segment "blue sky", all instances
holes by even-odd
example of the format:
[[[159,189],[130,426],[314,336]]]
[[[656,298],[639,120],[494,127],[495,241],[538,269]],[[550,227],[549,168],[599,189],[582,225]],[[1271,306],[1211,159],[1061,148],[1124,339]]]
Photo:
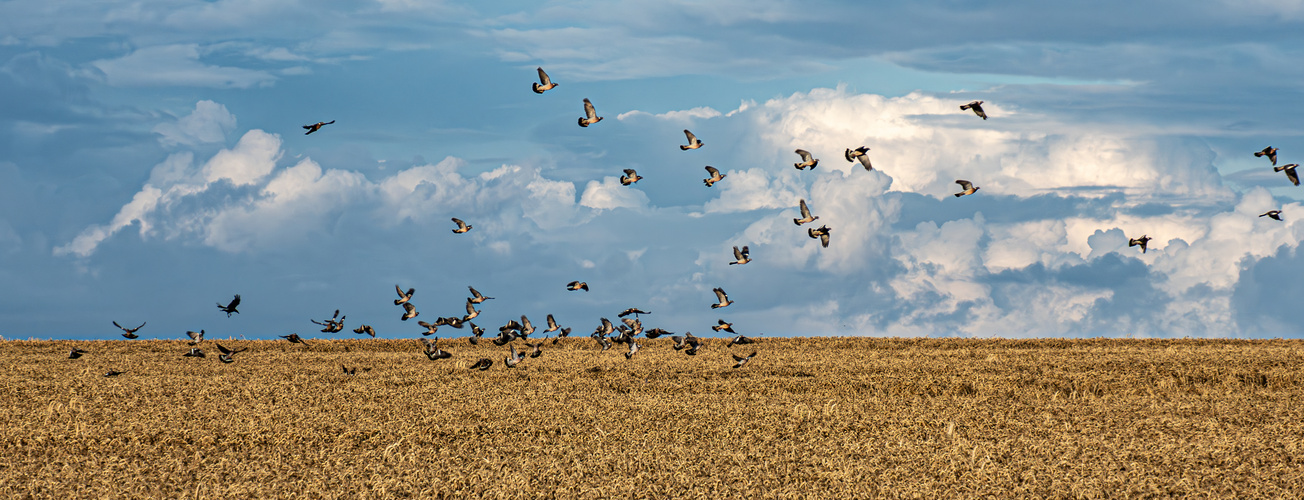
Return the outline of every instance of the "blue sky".
[[[628,306],[651,310],[647,325],[702,334],[721,317],[749,334],[943,336],[1299,336],[1304,330],[1298,247],[1304,236],[1300,191],[1253,151],[1280,147],[1280,164],[1304,161],[1299,106],[1304,75],[1304,1],[1180,2],[492,2],[230,0],[106,2],[0,2],[0,267],[0,334],[7,338],[114,338],[112,322],[140,324],[144,338],[177,338],[200,328],[215,336],[321,335],[310,322],[342,309],[349,328],[371,323],[382,337],[407,338],[423,329],[399,319],[393,286],[415,287],[420,320],[462,313],[468,284],[494,297],[476,323],[490,328],[523,314],[540,324],[547,313],[584,334]],[[834,231],[827,249],[792,224],[800,198]],[[843,150],[869,146],[873,173],[843,160]],[[529,91],[539,65],[560,85],[541,96]],[[604,122],[577,128],[584,97],[592,100]],[[822,159],[816,170],[796,171],[797,147]],[[213,305],[242,294],[241,314],[228,319]],[[730,267],[733,245],[749,245],[754,262]],[[712,311],[714,287],[724,287],[736,304]],[[958,109],[970,100],[984,100],[989,121]],[[982,187],[975,196],[955,198],[957,178]],[[708,164],[728,175],[712,188],[702,185]],[[616,180],[629,167],[646,178],[627,188]],[[707,145],[681,152],[685,127]],[[465,218],[476,229],[456,236],[449,217]],[[1146,254],[1126,243],[1144,234],[1154,238]],[[301,125],[332,120],[337,123],[305,137]],[[565,291],[571,279],[589,282],[590,293]],[[1257,216],[1269,209],[1283,209],[1284,223]]]

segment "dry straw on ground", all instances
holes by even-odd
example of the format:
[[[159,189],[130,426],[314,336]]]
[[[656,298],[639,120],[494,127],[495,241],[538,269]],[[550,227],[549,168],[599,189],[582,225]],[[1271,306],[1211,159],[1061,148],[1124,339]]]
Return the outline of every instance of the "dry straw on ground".
[[[186,343],[169,341],[60,342],[0,341],[0,498],[430,498],[434,497],[597,498],[1165,497],[1186,496],[1281,498],[1304,496],[1304,407],[1302,401],[1300,341],[964,340],[762,339],[754,362],[738,370],[718,339],[695,358],[670,349],[668,340],[649,340],[631,361],[615,350],[600,353],[590,339],[569,339],[513,370],[502,367],[505,348],[456,340],[441,342],[455,357],[430,362],[414,340],[315,341],[306,347],[281,341],[230,341],[228,347],[249,347],[232,365],[218,362],[210,340],[208,359],[181,358]],[[466,369],[483,355],[497,361],[486,373]],[[65,359],[73,344],[90,352],[78,360]],[[361,368],[356,376],[343,375],[341,365]],[[110,368],[127,373],[106,379]]]

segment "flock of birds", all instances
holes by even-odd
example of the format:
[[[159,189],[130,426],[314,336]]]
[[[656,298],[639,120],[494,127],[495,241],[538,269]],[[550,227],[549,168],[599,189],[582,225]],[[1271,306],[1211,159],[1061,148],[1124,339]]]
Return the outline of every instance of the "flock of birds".
[[[632,359],[642,347],[637,338],[641,335],[649,339],[667,336],[674,341],[673,348],[693,357],[707,345],[707,341],[688,332],[677,335],[659,328],[645,329],[640,316],[651,313],[637,308],[629,308],[617,314],[619,325],[604,317],[591,335],[601,352],[607,351],[617,344],[626,344],[625,359]],[[507,321],[491,340],[494,345],[509,347],[502,364],[509,369],[519,366],[527,358],[541,358],[548,333],[555,333],[552,344],[569,335],[572,328],[561,328],[551,314],[547,314],[547,329],[538,332],[526,316]],[[468,287],[472,295],[466,299],[464,316],[439,317],[433,322],[419,321],[421,352],[432,362],[450,358],[454,355],[440,347],[438,336],[431,340],[426,337],[436,334],[440,327],[469,328],[468,343],[478,345],[487,330],[472,322],[482,313],[476,306],[494,298],[483,295],[473,287]],[[398,298],[392,302],[403,309],[400,319],[405,322],[420,315],[412,301],[416,290],[395,285]],[[1295,163],[1277,166],[1277,148],[1267,147],[1253,155],[1269,158],[1276,172],[1283,172],[1294,185],[1300,185]],[[752,339],[734,331],[732,323],[720,318],[712,330],[733,334],[725,348],[755,343]],[[845,149],[845,161],[860,164],[867,172],[874,169],[866,146]],[[309,321],[322,327],[321,333],[337,333],[343,331],[345,318],[337,308],[331,318]],[[583,98],[584,115],[577,120],[580,127],[588,127],[603,121],[590,99]],[[208,354],[199,346],[204,340],[205,330],[187,332],[192,347],[181,356],[203,358]],[[806,149],[795,149],[800,161],[793,164],[797,170],[815,169],[821,161]],[[807,228],[807,235],[826,248],[830,245],[831,227]],[[535,93],[542,94],[557,87],[541,66],[538,70],[539,81],[531,86]],[[819,219],[811,210],[805,199],[800,199],[798,205],[801,217],[792,220],[799,227]],[[749,246],[734,247],[732,265],[744,265],[752,261]],[[705,169],[709,176],[702,181],[708,189],[728,176],[709,164]],[[238,294],[226,304],[218,303],[217,308],[229,317],[237,313],[242,298]],[[705,144],[693,133],[685,128],[686,144],[678,146],[684,151],[702,148]],[[722,288],[716,287],[713,291],[718,301],[710,305],[712,309],[724,308],[734,303]],[[230,349],[214,343],[219,352],[217,357],[224,363],[234,363],[234,355],[248,349]],[[985,101],[973,101],[960,106],[961,111],[971,111],[984,120],[989,119],[982,106]],[[635,169],[624,169],[619,181],[626,187],[644,179]],[[974,195],[980,188],[968,180],[956,179],[961,189],[954,197]],[[730,352],[736,369],[743,367],[758,354],[753,350],[744,356]],[[114,321],[126,339],[136,339],[144,323],[134,328],[126,328]],[[455,234],[467,234],[474,226],[454,216]],[[496,362],[490,358],[481,358],[469,368],[480,371],[489,370]],[[1144,235],[1138,238],[1129,238],[1129,247],[1139,246],[1144,254],[1151,237]],[[590,288],[586,282],[575,280],[566,285],[566,290],[588,292]],[[376,337],[376,329],[363,323],[352,332]],[[307,346],[308,342],[296,333],[279,336],[290,342]],[[336,121],[303,125],[309,135]],[[1259,216],[1282,221],[1281,210],[1271,210]],[[88,353],[83,349],[73,347],[68,357],[76,360]],[[358,369],[341,366],[345,374],[354,375]],[[112,370],[106,373],[106,377],[122,375],[125,371]],[[534,343],[529,341],[536,332],[546,335]],[[520,339],[525,348],[519,351],[514,343]]]

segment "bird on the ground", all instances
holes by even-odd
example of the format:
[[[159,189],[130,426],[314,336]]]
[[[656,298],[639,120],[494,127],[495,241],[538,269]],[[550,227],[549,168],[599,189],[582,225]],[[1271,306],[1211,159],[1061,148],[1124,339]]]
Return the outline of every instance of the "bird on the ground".
[[[126,371],[124,371],[110,370],[104,374],[104,377],[114,377],[126,373]]]
[[[637,308],[632,307],[625,310],[618,314],[618,318],[619,317],[623,318],[632,314],[633,315],[637,316],[641,314],[650,314],[650,312],[641,310]]]
[[[118,327],[124,332],[122,336],[129,339],[134,339],[138,338],[138,336],[134,333],[145,326],[144,322],[139,326],[135,328],[128,329],[113,321],[114,326]]]
[[[1268,146],[1262,150],[1254,153],[1254,157],[1260,157],[1267,156],[1271,162],[1273,166],[1276,166],[1277,160],[1277,154],[1278,148]]]
[[[302,344],[306,346],[307,342],[301,337],[296,333],[292,333],[288,335],[280,335],[279,337],[287,339],[291,343],[298,343]]]
[[[1300,185],[1300,181],[1296,169],[1300,165],[1293,163],[1281,166],[1274,167],[1274,171],[1280,172],[1284,172],[1293,185],[1298,186]]]
[[[578,290],[589,291],[589,288],[586,282],[574,281],[567,284],[567,289],[570,291],[576,291]]]
[[[1148,237],[1148,235],[1144,235],[1140,238],[1133,238],[1129,239],[1129,247],[1135,246],[1139,246],[1143,249],[1143,254],[1146,253],[1148,243],[1152,238]]]
[[[749,256],[750,252],[748,246],[744,245],[741,250],[736,246],[733,247],[733,253],[735,261],[729,262],[730,265],[740,264],[740,265],[749,263],[751,260]]]
[[[871,162],[867,155],[869,148],[862,146],[855,149],[847,149],[845,155],[846,158],[849,162],[854,161],[859,161],[862,166],[868,171],[872,171],[873,169]]]
[[[987,119],[987,116],[981,105],[985,102],[983,101],[973,101],[960,107],[961,110],[971,110],[978,116],[985,120]]]
[[[418,325],[422,327],[428,329],[420,334],[426,336],[432,335],[436,333],[438,329],[438,325],[437,325],[423,321],[418,321]]]
[[[488,297],[483,295],[471,286],[467,286],[473,296],[467,301],[477,304],[481,303],[487,300],[493,299],[495,297]]]
[[[711,308],[715,309],[725,307],[733,303],[733,301],[730,301],[725,291],[721,288],[718,287],[713,289],[713,291],[717,297],[718,301],[717,303],[711,305]]]
[[[414,305],[409,302],[402,305],[405,311],[402,315],[400,319],[404,321],[417,317],[419,314]]]
[[[432,361],[442,359],[452,358],[452,354],[439,348],[438,345],[438,337],[432,341],[422,338],[420,340],[424,346],[424,354]]]
[[[635,169],[624,169],[623,171],[626,175],[619,178],[622,185],[627,186],[637,182],[644,178],[638,175]]]
[[[705,342],[703,340],[691,335],[691,333],[686,333],[685,344],[689,347],[684,351],[686,355],[695,356],[701,348],[705,346]]]
[[[812,222],[820,217],[816,216],[813,216],[810,211],[807,204],[804,199],[799,199],[799,209],[802,216],[800,219],[796,218],[793,219],[794,223],[799,226],[803,224]]]
[[[603,336],[596,333],[590,336],[597,341],[601,347],[601,351],[605,351],[611,348],[613,344],[611,340],[610,340]]]
[[[556,331],[561,327],[556,323],[552,314],[547,314],[546,320],[548,327],[547,329],[543,330],[543,333],[548,333]]]
[[[807,168],[814,169],[818,164],[819,160],[814,158],[811,153],[803,149],[796,149],[795,153],[801,156],[802,162],[798,163],[794,163],[794,167],[799,170],[804,170]]]
[[[732,355],[737,364],[732,368],[739,368],[743,366],[749,362],[758,352],[754,351],[752,353],[744,357],[736,355]]]
[[[192,347],[189,351],[182,355],[184,357],[199,357],[201,358],[206,357],[206,353],[201,349],[196,347]]]
[[[409,288],[406,292],[402,290],[400,286],[396,284],[395,287],[396,292],[400,297],[394,301],[394,305],[401,305],[410,301],[413,296],[415,292],[415,288]]]
[[[961,196],[974,194],[980,188],[973,185],[970,181],[964,180],[957,180],[954,182],[961,186],[962,192],[953,194],[956,197],[961,197]]]
[[[710,166],[706,166],[705,168],[710,175],[708,178],[703,180],[707,188],[708,187],[712,187],[714,183],[718,182],[724,179],[728,174],[721,174],[717,168]]]
[[[824,225],[819,228],[808,228],[808,236],[812,238],[817,238],[820,240],[822,247],[828,248],[830,240],[830,235],[831,229],[826,225]]]
[[[356,328],[352,331],[357,334],[366,334],[374,338],[376,337],[376,331],[372,326],[363,324]]]
[[[241,300],[241,296],[239,294],[235,294],[233,299],[226,305],[224,307],[221,303],[217,303],[218,309],[226,313],[229,318],[233,313],[240,313],[236,308],[240,304]]]
[[[507,367],[512,368],[524,360],[526,354],[522,353],[518,353],[514,345],[510,347],[510,354],[505,358],[504,362]]]
[[[508,344],[517,338],[516,330],[510,329],[500,329],[499,336],[493,339],[492,342],[494,345],[501,346]]]
[[[70,351],[68,359],[76,359],[80,358],[84,354],[88,352],[88,351],[75,347],[73,347]]]
[[[302,127],[308,130],[304,135],[309,135],[319,130],[326,125],[334,124],[336,120],[333,120],[329,122],[318,122],[311,125],[306,125]]]
[[[736,333],[732,328],[732,323],[726,321],[722,319],[718,319],[718,325],[710,327],[715,331],[726,331],[732,333]]]
[[[588,98],[583,99],[585,114],[585,116],[578,119],[579,126],[583,127],[587,127],[600,121],[604,118],[597,115],[594,107]]]
[[[1283,221],[1281,217],[1281,210],[1270,210],[1258,216],[1262,217],[1266,216],[1274,220]]]
[[[533,91],[538,94],[542,94],[546,91],[554,88],[558,85],[551,81],[546,72],[540,67],[537,68],[539,82],[533,83],[532,88]]]
[[[682,350],[687,346],[685,337],[676,335],[671,337],[671,340],[675,343],[672,347],[676,350]]]
[[[224,347],[220,344],[216,344],[220,352],[218,359],[224,363],[230,363],[234,362],[233,355],[248,350],[247,347],[236,350],[232,350]]]
[[[703,146],[705,144],[701,141],[692,133],[685,128],[684,133],[687,137],[688,145],[680,145],[681,150],[686,150],[697,149]]]
[[[341,367],[344,374],[349,375],[356,375],[357,369],[356,365],[355,367],[351,369],[342,364],[341,363]]]
[[[731,347],[734,345],[740,345],[756,343],[754,342],[756,341],[741,334],[739,334],[730,339],[731,340],[727,343],[726,347]]]
[[[488,370],[492,366],[493,362],[490,358],[482,358],[469,368],[471,369],[482,371]]]
[[[474,226],[466,224],[463,220],[458,218],[454,217],[450,220],[455,223],[458,227],[452,230],[452,232],[459,234],[465,233],[471,230]]]
[[[475,323],[467,322],[467,324],[471,326],[472,336],[468,338],[469,343],[473,345],[478,345],[479,341],[482,337],[485,332],[485,329],[474,324]]]
[[[567,327],[559,330],[557,336],[552,340],[552,344],[557,344],[560,338],[568,337],[573,328]]]
[[[189,331],[186,332],[187,336],[191,339],[190,345],[194,345],[199,343],[203,341],[205,332],[202,328],[199,332]]]

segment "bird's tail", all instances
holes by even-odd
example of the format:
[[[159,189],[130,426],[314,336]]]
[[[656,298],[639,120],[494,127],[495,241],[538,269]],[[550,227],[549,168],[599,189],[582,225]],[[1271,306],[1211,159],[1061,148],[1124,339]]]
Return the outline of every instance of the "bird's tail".
[[[954,194],[955,197],[959,197],[963,196],[964,193],[958,193]]]
[[[540,90],[540,86],[537,82],[532,84],[532,88],[534,92],[538,94],[542,94],[543,92],[544,91]]]
[[[1284,170],[1285,168],[1282,166],[1276,166],[1278,167],[1274,167],[1274,172],[1279,172]]]
[[[585,118],[579,118],[578,121],[579,126],[583,127],[587,127],[588,125]]]

